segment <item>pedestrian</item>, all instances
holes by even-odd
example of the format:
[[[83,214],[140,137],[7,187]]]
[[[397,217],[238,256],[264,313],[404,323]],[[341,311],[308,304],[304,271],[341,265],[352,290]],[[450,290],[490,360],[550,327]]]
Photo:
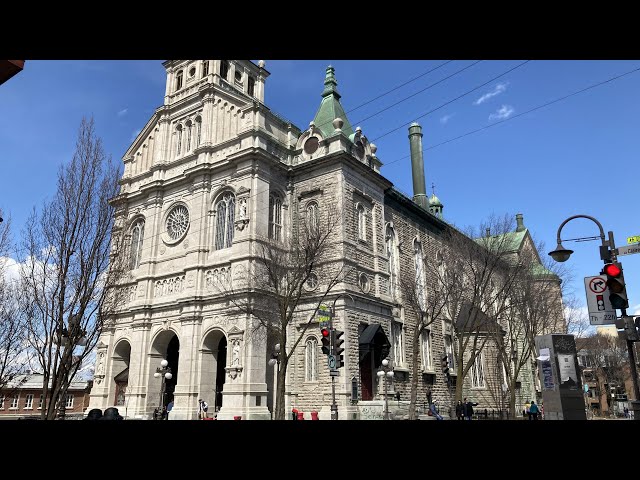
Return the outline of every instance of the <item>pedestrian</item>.
[[[431,416],[435,416],[437,420],[443,420],[443,418],[439,413],[434,403],[431,403],[430,406],[430,414]]]
[[[465,418],[468,420],[472,420],[472,419],[474,412],[473,407],[478,405],[478,403],[476,402],[466,401],[466,397],[465,399],[466,403],[464,404],[466,405],[465,412]]]
[[[108,407],[110,408],[105,409],[104,414],[100,419],[101,420],[123,420],[123,418],[119,413],[117,408],[113,407]]]
[[[160,411],[159,407],[155,407],[154,411],[153,412],[153,420],[159,420],[160,418]]]
[[[539,411],[538,407],[532,399],[530,407],[528,407],[529,413],[529,420],[538,420],[538,415]]]
[[[172,409],[174,404],[173,400],[171,400],[168,404],[166,408],[166,419],[168,420],[169,413],[170,413]]]
[[[199,419],[206,419],[207,417],[208,406],[207,402],[201,399],[199,399]]]
[[[102,418],[103,414],[101,409],[95,408],[88,412],[87,417],[84,418],[84,420],[98,420]]]
[[[458,400],[455,411],[456,413],[457,420],[463,420],[464,416],[464,408],[462,402],[463,401]]]

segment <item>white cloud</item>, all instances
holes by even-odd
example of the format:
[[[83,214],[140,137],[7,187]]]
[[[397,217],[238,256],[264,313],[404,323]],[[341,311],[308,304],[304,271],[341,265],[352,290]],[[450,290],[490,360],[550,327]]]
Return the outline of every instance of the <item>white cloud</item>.
[[[128,112],[128,108],[126,108],[124,109],[119,111],[117,114],[118,117],[122,117],[126,115]]]
[[[134,141],[138,135],[140,133],[141,129],[136,129],[132,134],[130,141]]]
[[[483,103],[491,98],[500,94],[504,92],[507,88],[508,82],[504,83],[500,83],[496,85],[492,91],[487,93],[483,95],[475,101],[474,100],[474,105],[479,105]]]
[[[440,123],[445,124],[456,114],[454,113],[455,114],[450,114],[444,115],[444,116],[440,118]]]
[[[633,315],[640,315],[640,304],[638,304],[632,307],[633,313],[630,314]]]
[[[514,112],[515,111],[513,107],[509,105],[502,105],[496,112],[489,115],[489,120],[494,120],[496,119],[500,120],[505,119],[511,116]]]

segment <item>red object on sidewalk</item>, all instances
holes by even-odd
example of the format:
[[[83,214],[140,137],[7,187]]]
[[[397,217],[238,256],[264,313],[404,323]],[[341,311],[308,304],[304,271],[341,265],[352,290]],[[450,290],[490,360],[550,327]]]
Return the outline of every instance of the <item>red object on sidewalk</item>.
[[[311,420],[319,420],[318,416],[318,412],[316,411],[312,411],[311,414]]]
[[[240,420],[243,418],[240,416],[234,416],[234,418],[233,416],[234,420]]]
[[[216,418],[204,418],[201,420],[216,420]]]
[[[300,411],[298,411],[297,414],[298,415],[297,420],[304,420],[304,412]]]

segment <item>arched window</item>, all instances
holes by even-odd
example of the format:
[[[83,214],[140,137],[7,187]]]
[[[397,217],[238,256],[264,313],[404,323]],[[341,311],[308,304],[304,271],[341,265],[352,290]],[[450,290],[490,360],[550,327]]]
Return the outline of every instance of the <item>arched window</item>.
[[[414,252],[415,274],[415,289],[419,306],[423,312],[426,310],[426,302],[425,279],[422,245],[420,241],[416,239],[414,242]]]
[[[185,153],[190,151],[191,149],[191,138],[192,126],[193,126],[191,121],[187,121],[186,123],[187,133],[187,139],[186,144]]]
[[[181,69],[176,75],[176,91],[181,89],[183,84],[183,72]]]
[[[255,80],[253,77],[249,76],[248,79],[248,83],[247,92],[249,96],[254,96],[255,88]]]
[[[176,127],[177,145],[176,154],[180,156],[181,151],[182,139],[182,127],[183,126],[179,125]]]
[[[227,80],[228,73],[229,69],[229,64],[228,60],[221,60],[220,69],[220,75],[223,79]]]
[[[395,298],[397,286],[397,250],[395,232],[391,226],[387,226],[385,239],[386,241],[386,249],[390,279],[390,295]]]
[[[281,241],[281,232],[282,228],[281,217],[282,203],[279,197],[275,194],[271,194],[269,198],[269,238],[276,241]]]
[[[317,339],[312,337],[308,339],[306,343],[305,354],[305,381],[317,381],[318,377],[318,343]]]
[[[483,353],[481,350],[477,355],[474,362],[472,366],[472,388],[485,388],[484,362]]]
[[[135,269],[139,267],[142,251],[144,231],[144,223],[145,223],[143,219],[138,219],[134,224],[131,230],[131,237],[130,260],[130,268],[131,270]]]
[[[366,241],[366,214],[364,206],[359,203],[356,208],[357,212],[358,237],[358,239]]]
[[[307,224],[311,232],[316,232],[318,227],[318,204],[315,202],[310,202],[307,206]]]
[[[201,139],[201,131],[202,121],[201,117],[197,117],[195,120],[196,124],[196,147],[200,145]]]
[[[202,66],[202,77],[206,77],[208,74],[209,66],[209,62],[208,60],[204,60]]]
[[[230,192],[226,192],[221,195],[215,207],[216,221],[215,244],[215,249],[218,250],[231,247],[233,241],[235,206],[235,196]]]

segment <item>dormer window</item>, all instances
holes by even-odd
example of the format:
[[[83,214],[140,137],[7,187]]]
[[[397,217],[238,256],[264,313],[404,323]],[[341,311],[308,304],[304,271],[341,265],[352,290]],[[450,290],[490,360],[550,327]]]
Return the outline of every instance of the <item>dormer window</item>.
[[[228,73],[229,69],[229,62],[226,60],[222,60],[220,66],[220,75],[223,79],[227,80]]]
[[[182,70],[178,72],[176,76],[176,91],[181,89],[183,85],[183,72]]]

